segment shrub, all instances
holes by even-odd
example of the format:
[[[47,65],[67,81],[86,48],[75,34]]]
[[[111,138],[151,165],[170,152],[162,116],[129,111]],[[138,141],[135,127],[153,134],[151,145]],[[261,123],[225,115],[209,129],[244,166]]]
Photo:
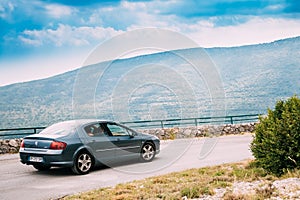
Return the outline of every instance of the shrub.
[[[199,198],[200,196],[200,191],[199,187],[195,187],[191,188],[185,187],[187,188],[183,188],[181,191],[181,195],[182,197],[186,196],[188,198]]]
[[[293,96],[285,101],[279,101],[277,102],[274,110],[268,109],[268,115],[265,117],[259,117],[260,124],[259,122],[256,127],[256,132],[253,140],[250,147],[253,154],[256,159],[256,163],[267,171],[272,173],[278,176],[282,175],[286,170],[298,168],[300,163],[300,100],[297,96]]]

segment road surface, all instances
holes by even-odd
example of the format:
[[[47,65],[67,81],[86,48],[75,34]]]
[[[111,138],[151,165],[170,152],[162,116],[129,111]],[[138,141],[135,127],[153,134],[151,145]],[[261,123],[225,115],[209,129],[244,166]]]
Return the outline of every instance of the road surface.
[[[241,136],[225,136],[214,138],[188,139],[186,140],[166,141],[161,141],[161,153],[150,163],[141,163],[136,161],[125,163],[120,163],[110,168],[99,167],[87,175],[80,176],[74,175],[67,169],[54,168],[48,171],[40,172],[36,170],[31,166],[27,166],[20,163],[18,155],[0,155],[0,200],[28,199],[36,200],[56,199],[63,196],[90,190],[102,187],[111,186],[121,183],[142,179],[149,177],[192,168],[197,168],[239,161],[246,159],[253,158],[249,149],[249,145],[252,140],[252,135],[243,135]]]

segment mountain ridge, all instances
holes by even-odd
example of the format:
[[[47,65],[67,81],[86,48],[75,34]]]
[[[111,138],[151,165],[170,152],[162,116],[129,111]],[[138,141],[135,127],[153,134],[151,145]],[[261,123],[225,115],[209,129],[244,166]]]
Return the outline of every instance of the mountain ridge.
[[[244,114],[265,113],[268,107],[272,108],[277,100],[286,98],[300,92],[300,82],[298,78],[300,74],[300,36],[267,43],[237,47],[217,47],[204,49],[215,65],[224,86],[226,108],[226,114]],[[74,89],[79,76],[85,69],[87,73],[97,71],[98,75],[108,62],[104,62],[70,71],[48,78],[21,83],[17,83],[0,87],[0,127],[5,128],[49,125],[54,122],[78,117],[74,111]],[[114,118],[108,95],[113,95],[113,83],[120,81],[124,78],[120,73],[128,74],[126,70],[134,70],[138,66],[150,63],[157,63],[162,66],[174,66],[179,74],[183,74],[187,80],[192,82],[193,89],[196,93],[195,102],[183,102],[187,105],[183,110],[187,112],[193,109],[198,109],[198,117],[209,115],[213,112],[212,104],[207,101],[207,91],[202,80],[196,80],[189,71],[185,71],[186,62],[173,56],[177,53],[197,57],[201,49],[183,49],[140,56],[112,61],[113,67],[107,73],[107,81],[111,84],[106,85],[100,81],[100,85],[95,83],[94,108],[89,108],[93,117]],[[134,120],[149,119],[149,112],[153,118],[166,117],[179,117],[177,112],[179,104],[171,92],[158,86],[149,87],[145,86],[142,90],[132,94],[128,108]],[[96,74],[89,77],[97,80]],[[179,83],[168,81],[177,86]],[[168,72],[163,76],[168,77]],[[134,75],[129,77],[134,79]]]
[[[266,42],[254,44],[244,45],[239,46],[221,47],[207,47],[209,48],[199,47],[199,48],[210,51],[210,50],[221,49],[234,49],[244,47],[254,47],[262,45],[270,45],[277,44],[282,42],[286,42],[292,40],[300,40],[300,36],[297,36],[293,37],[275,40],[271,42]],[[88,67],[89,65],[85,66],[83,66],[79,68],[70,70],[57,75],[51,76],[45,78],[41,78],[33,80],[21,82],[18,82],[6,85],[0,86],[0,88],[3,87],[11,86],[17,84],[22,84],[30,82],[39,81],[47,79],[50,79],[56,76],[58,76],[75,71],[77,71],[81,68],[84,67]],[[164,52],[157,52],[159,53],[154,53],[142,55],[134,56],[135,57],[117,59],[115,60],[122,61],[134,58],[142,58],[146,56],[151,56],[157,54],[166,53]],[[178,49],[174,50],[169,50],[171,51],[175,51],[188,50],[186,49]],[[106,62],[112,62],[110,61],[103,61]]]

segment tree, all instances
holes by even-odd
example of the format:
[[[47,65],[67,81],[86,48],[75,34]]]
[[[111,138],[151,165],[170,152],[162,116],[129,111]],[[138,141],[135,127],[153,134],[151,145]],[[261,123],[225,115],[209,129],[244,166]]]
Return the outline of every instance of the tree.
[[[277,102],[274,110],[268,109],[268,113],[267,116],[261,116],[259,119],[260,123],[256,127],[256,132],[253,140],[250,147],[253,154],[256,159],[256,163],[267,171],[279,176],[283,174],[287,170],[292,169],[299,168],[300,164],[300,100],[297,96],[293,96],[285,101],[279,101]]]

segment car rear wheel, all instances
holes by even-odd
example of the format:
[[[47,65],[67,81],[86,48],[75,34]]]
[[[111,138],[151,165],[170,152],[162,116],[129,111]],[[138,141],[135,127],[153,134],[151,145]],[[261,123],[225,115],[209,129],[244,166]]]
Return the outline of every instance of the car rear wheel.
[[[82,175],[83,174],[88,174],[92,168],[93,166],[93,161],[92,157],[89,153],[85,152],[80,152],[76,157],[74,163],[73,168],[72,166],[72,171],[76,174]]]
[[[34,164],[33,167],[38,170],[41,171],[45,171],[50,169],[51,167],[51,166],[40,164]]]
[[[144,144],[141,150],[141,160],[144,162],[149,162],[153,160],[155,156],[155,147],[153,143],[149,142],[148,142]]]

